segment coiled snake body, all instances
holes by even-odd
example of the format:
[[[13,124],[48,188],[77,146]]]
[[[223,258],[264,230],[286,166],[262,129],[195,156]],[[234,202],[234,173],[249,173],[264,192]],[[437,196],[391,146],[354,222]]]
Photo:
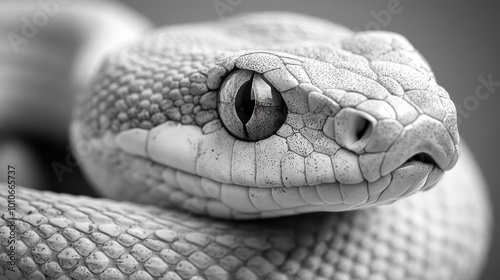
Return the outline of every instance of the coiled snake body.
[[[14,279],[211,279],[476,279],[483,263],[489,238],[489,206],[481,176],[466,147],[462,146],[458,163],[458,137],[455,108],[446,91],[437,84],[429,67],[420,55],[401,35],[385,32],[367,32],[355,33],[326,21],[294,14],[267,13],[241,16],[219,22],[167,27],[153,32],[140,41],[108,57],[90,85],[78,95],[71,130],[73,146],[83,168],[100,193],[105,197],[142,203],[121,202],[18,189],[15,212],[7,211],[8,185],[1,187],[0,254],[1,276]],[[12,222],[15,226],[16,247],[10,251],[9,238]],[[453,168],[444,179],[440,180],[444,171]]]

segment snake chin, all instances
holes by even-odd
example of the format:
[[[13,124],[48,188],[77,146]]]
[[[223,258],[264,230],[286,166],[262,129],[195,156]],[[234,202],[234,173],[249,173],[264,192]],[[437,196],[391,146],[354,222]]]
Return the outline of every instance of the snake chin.
[[[431,158],[426,155],[422,159],[421,155],[416,155],[407,161],[396,170],[396,172],[401,173],[408,173],[407,178],[410,181],[415,181],[415,177],[418,181],[421,175],[417,175],[423,172],[427,179],[425,183],[421,188],[421,190],[428,190],[435,186],[440,180],[444,177],[445,171],[438,166]]]

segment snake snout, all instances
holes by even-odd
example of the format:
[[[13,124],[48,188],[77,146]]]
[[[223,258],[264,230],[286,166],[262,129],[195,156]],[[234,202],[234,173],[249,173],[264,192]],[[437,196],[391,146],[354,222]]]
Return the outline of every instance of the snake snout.
[[[442,123],[426,115],[420,115],[415,122],[405,127],[400,136],[396,139],[388,150],[381,166],[381,174],[385,175],[391,172],[405,163],[409,161],[417,161],[426,164],[431,164],[436,166],[443,170],[450,170],[456,163],[458,159],[459,153],[458,143],[454,143],[451,136],[448,131]]]
[[[442,171],[451,169],[458,160],[458,143],[443,123],[425,114],[420,115],[412,122],[405,126],[395,118],[381,118],[355,108],[344,108],[334,117],[333,136],[336,142],[345,149],[358,155],[361,169],[364,178],[369,181],[374,181],[403,167],[416,166],[426,166],[429,170],[436,168]]]

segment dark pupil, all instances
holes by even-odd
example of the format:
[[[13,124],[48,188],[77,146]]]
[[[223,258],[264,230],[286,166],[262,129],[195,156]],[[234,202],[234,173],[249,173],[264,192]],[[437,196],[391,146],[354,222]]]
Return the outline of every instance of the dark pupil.
[[[255,105],[255,101],[251,97],[251,93],[252,87],[253,75],[252,78],[243,84],[239,89],[235,99],[235,106],[237,114],[243,125],[245,125],[251,119],[254,109]],[[244,126],[245,132],[246,134],[246,130]]]

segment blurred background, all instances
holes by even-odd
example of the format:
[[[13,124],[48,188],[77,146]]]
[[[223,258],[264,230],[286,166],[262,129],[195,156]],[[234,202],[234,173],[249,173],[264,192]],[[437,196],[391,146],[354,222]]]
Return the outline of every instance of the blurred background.
[[[498,13],[500,6],[496,1],[431,1],[389,0],[356,1],[348,0],[311,0],[307,1],[291,0],[210,0],[148,1],[125,0],[121,1],[150,20],[157,26],[211,20],[221,20],[235,14],[256,11],[293,11],[327,19],[357,30],[388,30],[403,34],[423,55],[430,62],[439,83],[449,92],[458,108],[462,108],[459,117],[461,138],[466,141],[475,155],[489,186],[496,224],[500,224],[500,207],[496,203],[500,198],[500,181],[499,158],[500,133],[499,129],[500,115],[500,47]],[[18,168],[17,184],[40,188],[50,188],[59,191],[94,195],[82,177],[78,168],[71,168],[58,177],[55,169],[58,163],[65,164],[69,155],[66,131],[57,130],[61,137],[51,137],[43,133],[0,129],[0,179],[5,178],[6,164],[13,164]],[[481,279],[500,279],[500,239],[496,229],[489,259]],[[2,93],[6,88],[0,88],[0,127],[2,123]],[[6,70],[0,66],[0,86]],[[50,131],[51,124],[37,127]],[[0,27],[2,33],[9,31]],[[15,119],[11,124],[17,124]]]

